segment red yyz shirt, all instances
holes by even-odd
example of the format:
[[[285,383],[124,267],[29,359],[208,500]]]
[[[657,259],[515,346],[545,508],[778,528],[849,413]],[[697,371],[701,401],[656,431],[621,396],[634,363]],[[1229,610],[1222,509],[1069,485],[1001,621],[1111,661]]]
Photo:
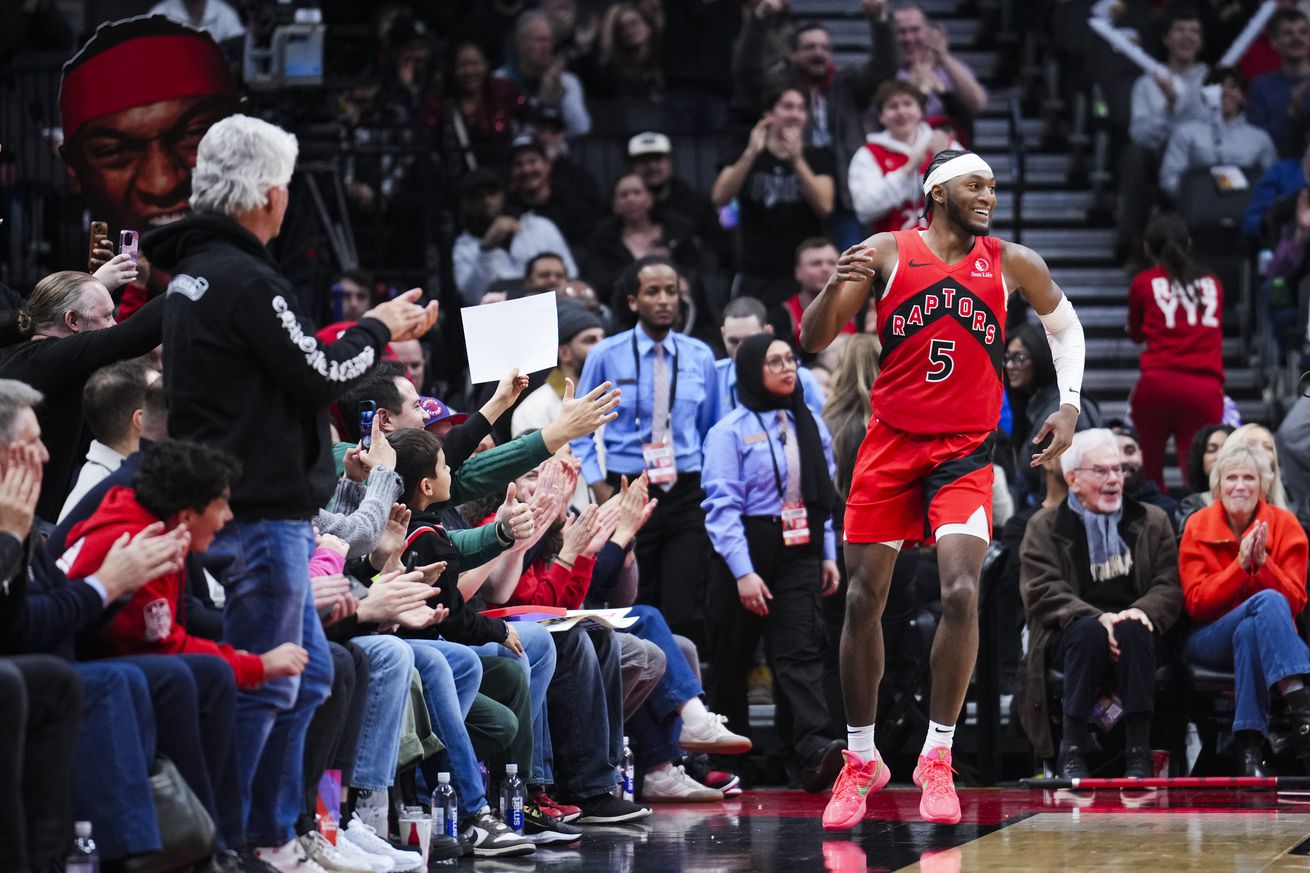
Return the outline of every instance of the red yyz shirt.
[[[993,431],[997,426],[1001,412],[1006,295],[1001,268],[1001,240],[980,235],[969,253],[952,267],[945,264],[923,243],[919,229],[892,233],[898,245],[898,262],[876,307],[878,332],[883,348],[879,372],[871,397],[874,416],[892,427],[912,434],[946,434]]]
[[[1185,286],[1169,280],[1162,267],[1157,266],[1139,273],[1131,282],[1129,295],[1128,334],[1134,342],[1147,344],[1140,358],[1141,373],[1187,373],[1224,380],[1222,341],[1223,288],[1213,274],[1197,279]]]

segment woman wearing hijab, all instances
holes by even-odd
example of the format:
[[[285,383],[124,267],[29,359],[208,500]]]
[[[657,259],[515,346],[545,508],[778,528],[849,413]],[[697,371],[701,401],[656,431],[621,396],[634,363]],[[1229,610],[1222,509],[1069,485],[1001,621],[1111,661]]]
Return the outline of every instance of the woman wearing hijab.
[[[837,591],[839,579],[831,514],[835,499],[831,440],[825,425],[806,407],[791,346],[766,333],[745,339],[736,356],[738,406],[713,427],[705,439],[702,473],[708,533],[721,561],[719,578],[713,580],[708,600],[712,620],[711,659],[715,666],[708,690],[712,708],[736,724],[747,724],[746,682],[761,631],[781,695],[780,708],[791,712],[791,744],[803,766],[802,787],[817,792],[829,786],[840,768],[843,743],[833,737],[823,689],[822,650],[825,638],[821,598]]]

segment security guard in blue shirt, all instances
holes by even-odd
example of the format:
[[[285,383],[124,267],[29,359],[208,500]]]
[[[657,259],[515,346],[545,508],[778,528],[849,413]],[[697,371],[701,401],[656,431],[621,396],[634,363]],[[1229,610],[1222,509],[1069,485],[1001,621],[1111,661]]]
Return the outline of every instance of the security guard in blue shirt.
[[[732,299],[725,308],[721,328],[722,339],[729,357],[715,361],[718,381],[719,408],[716,414],[716,421],[721,420],[739,405],[737,390],[737,372],[734,364],[737,350],[745,339],[756,334],[773,332],[773,327],[767,322],[767,311],[763,303],[755,298],[745,296]],[[806,367],[798,366],[796,374],[802,388],[805,401],[816,419],[822,417],[825,398],[822,388],[811,371]]]
[[[638,601],[659,607],[674,631],[701,641],[702,602],[709,547],[700,505],[704,495],[700,483],[702,443],[714,422],[718,399],[713,353],[707,344],[672,330],[679,307],[679,276],[673,263],[665,257],[647,256],[631,264],[616,283],[638,320],[637,326],[600,342],[588,355],[580,378],[579,393],[609,380],[623,393],[617,419],[606,426],[603,434],[606,470],[602,471],[592,439],[576,439],[571,445],[582,466],[582,474],[600,503],[608,499],[619,486],[621,475],[632,479],[646,471],[659,506],[637,537],[635,550],[639,572]]]

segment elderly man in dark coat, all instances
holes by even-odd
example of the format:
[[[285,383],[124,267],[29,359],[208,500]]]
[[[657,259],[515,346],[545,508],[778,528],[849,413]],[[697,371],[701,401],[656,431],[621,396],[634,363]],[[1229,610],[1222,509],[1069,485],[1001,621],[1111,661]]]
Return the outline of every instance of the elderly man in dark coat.
[[[1085,756],[1090,717],[1099,692],[1112,678],[1121,702],[1127,737],[1126,776],[1153,776],[1149,737],[1154,704],[1154,672],[1166,658],[1163,637],[1179,618],[1183,603],[1176,545],[1168,516],[1157,507],[1124,498],[1122,460],[1115,435],[1106,429],[1093,429],[1077,434],[1061,461],[1069,491],[1067,500],[1038,512],[1029,523],[1022,543],[1020,588],[1027,615],[1029,638],[1026,676],[1021,699],[1021,722],[1038,755],[1048,759],[1055,752],[1048,709],[1046,671],[1052,665],[1063,671],[1063,731],[1056,768],[1064,779],[1090,776]]]

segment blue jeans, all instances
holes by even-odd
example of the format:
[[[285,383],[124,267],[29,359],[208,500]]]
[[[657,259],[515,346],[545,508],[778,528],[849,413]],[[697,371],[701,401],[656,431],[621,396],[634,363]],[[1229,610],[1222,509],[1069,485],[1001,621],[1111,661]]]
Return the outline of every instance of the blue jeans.
[[[171,760],[211,816],[217,828],[217,849],[237,848],[245,842],[244,823],[240,817],[240,789],[235,771],[236,750],[233,743],[237,691],[234,674],[228,664],[218,656],[203,654],[168,655],[142,654],[113,659],[137,667],[145,676],[149,690],[157,734],[157,752]]]
[[[630,615],[637,616],[640,620],[627,630],[639,638],[656,644],[666,656],[666,670],[655,689],[648,698],[646,703],[657,718],[664,720],[676,716],[687,700],[703,695],[703,688],[681,651],[661,612],[657,608],[646,605],[636,605],[630,608]]]
[[[557,662],[556,646],[549,631],[535,622],[517,622],[512,626],[518,631],[525,654],[518,658],[528,677],[533,717],[533,764],[529,783],[535,785],[548,785],[554,782],[553,765],[553,751],[546,706],[547,691],[555,674]],[[493,643],[475,647],[474,651],[489,657],[515,657],[512,651],[501,645]]]
[[[1213,668],[1233,671],[1235,678],[1235,713],[1233,729],[1265,732],[1268,724],[1269,689],[1283,679],[1293,676],[1310,675],[1310,651],[1297,633],[1287,601],[1280,593],[1267,589],[1258,592],[1218,620],[1196,629],[1189,637],[1186,648],[1189,659]]]
[[[112,659],[74,664],[84,687],[85,712],[77,743],[73,772],[73,811],[75,819],[91,821],[101,859],[119,860],[133,854],[160,851],[161,845],[148,774],[155,755],[156,731],[148,685],[145,676],[137,666]]]
[[[302,800],[305,733],[316,708],[329,694],[333,676],[332,660],[322,626],[313,604],[308,566],[315,542],[309,522],[289,519],[228,524],[217,536],[205,556],[205,563],[225,588],[224,640],[239,649],[262,654],[288,641],[304,647],[309,655],[308,665],[300,677],[280,677],[239,693],[236,718],[237,770],[242,788],[242,809],[249,844],[258,847],[280,846],[292,839]]]
[[[481,683],[482,664],[475,650],[465,645],[444,640],[406,639],[414,653],[415,666],[421,678],[425,700],[434,732],[444,745],[453,783],[459,797],[462,815],[471,815],[488,805],[478,761],[464,722]]]
[[[412,648],[399,638],[387,635],[367,635],[353,638],[351,642],[366,653],[369,665],[369,681],[362,725],[355,754],[350,786],[375,791],[387,790],[393,782],[397,766],[401,735],[400,726],[404,716],[415,660]]]
[[[619,645],[613,630],[586,631],[575,628],[566,632],[553,634],[560,666],[551,684],[548,708],[552,735],[556,741],[563,779],[559,783],[570,796],[584,799],[611,791],[616,784],[623,743],[622,687]]]

